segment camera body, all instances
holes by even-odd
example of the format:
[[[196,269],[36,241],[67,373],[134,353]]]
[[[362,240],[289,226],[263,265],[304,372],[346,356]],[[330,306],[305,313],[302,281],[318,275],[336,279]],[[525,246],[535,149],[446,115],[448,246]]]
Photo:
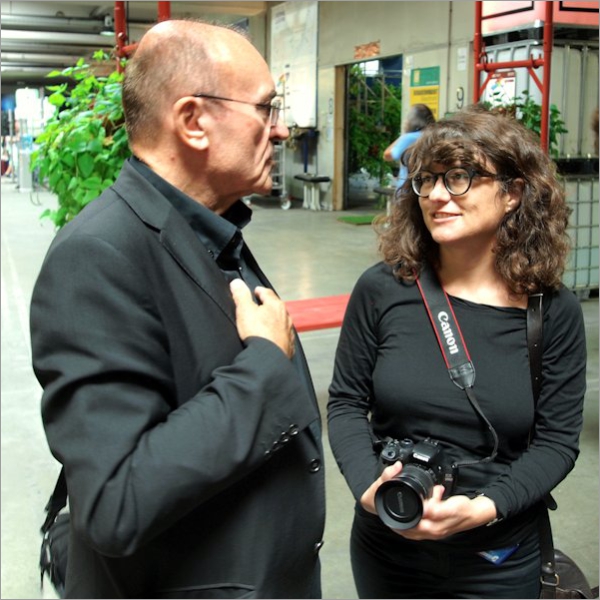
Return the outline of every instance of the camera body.
[[[416,443],[407,438],[401,440],[389,439],[381,451],[380,457],[385,465],[391,465],[400,460],[404,467],[397,476],[381,485],[375,494],[375,506],[381,520],[389,527],[402,530],[414,527],[421,519],[423,511],[423,501],[431,496],[434,485],[443,485],[445,489],[444,497],[451,495],[456,481],[457,467],[446,458],[443,448],[437,440],[427,438]]]

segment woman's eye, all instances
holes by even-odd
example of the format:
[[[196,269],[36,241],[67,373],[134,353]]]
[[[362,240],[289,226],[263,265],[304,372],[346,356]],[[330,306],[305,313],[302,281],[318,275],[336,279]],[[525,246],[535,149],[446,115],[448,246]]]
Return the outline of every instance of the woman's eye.
[[[451,174],[451,180],[457,182],[463,182],[469,178],[469,177],[468,173],[464,172],[456,172]]]

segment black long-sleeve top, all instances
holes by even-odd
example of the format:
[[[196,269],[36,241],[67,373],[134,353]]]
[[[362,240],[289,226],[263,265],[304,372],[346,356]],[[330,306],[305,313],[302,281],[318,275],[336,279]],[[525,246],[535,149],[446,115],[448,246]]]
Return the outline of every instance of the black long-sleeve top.
[[[449,297],[476,370],[474,391],[482,410],[499,435],[498,457],[491,463],[461,468],[454,493],[473,496],[482,492],[493,500],[503,521],[494,527],[477,529],[452,536],[447,542],[490,546],[491,537],[500,544],[513,538],[515,531],[529,528],[536,505],[571,471],[577,457],[585,389],[586,345],[581,307],[574,294],[564,288],[544,299],[543,342],[543,383],[536,410],[532,394],[526,334],[526,310],[517,308],[495,307]],[[380,262],[366,271],[355,285],[346,313],[338,345],[328,407],[329,437],[336,460],[357,500],[381,473],[381,465],[372,441],[387,437],[421,440],[429,436],[440,442],[449,461],[478,460],[490,454],[493,442],[490,432],[472,408],[464,392],[451,382],[417,285],[398,281],[387,266]]]

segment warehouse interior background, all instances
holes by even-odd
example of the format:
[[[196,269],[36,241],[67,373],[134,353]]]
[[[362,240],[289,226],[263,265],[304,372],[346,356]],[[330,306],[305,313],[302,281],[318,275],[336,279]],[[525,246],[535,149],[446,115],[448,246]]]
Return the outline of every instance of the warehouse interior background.
[[[93,51],[132,47],[165,8],[171,17],[193,17],[233,24],[245,30],[269,63],[279,92],[285,99],[285,118],[292,134],[281,150],[276,194],[284,208],[289,208],[288,199],[304,199],[307,188],[317,188],[319,200],[314,209],[347,210],[367,201],[382,204],[386,198],[374,188],[392,185],[393,172],[380,158],[384,143],[397,137],[409,106],[419,100],[429,105],[437,117],[452,112],[474,101],[474,43],[477,4],[483,5],[483,16],[479,23],[485,52],[480,61],[505,63],[543,57],[544,2],[357,2],[312,0],[291,2],[20,2],[1,2],[2,98],[3,135],[10,133],[11,118],[22,134],[19,147],[9,146],[16,176],[20,150],[34,139],[51,113],[46,86],[62,80],[44,78],[48,72],[72,66],[80,57],[93,64]],[[567,132],[557,137],[557,155],[570,161],[569,170],[583,171],[591,165],[576,163],[597,156],[590,120],[598,105],[598,2],[553,2],[553,48],[546,67],[531,69],[523,67],[480,74],[493,76],[478,97],[484,99],[519,97],[525,91],[536,103],[542,103],[542,92],[536,82],[546,70],[550,74],[549,101],[558,107]],[[126,20],[124,39],[116,40],[115,29],[117,8]],[[324,179],[318,185],[306,184],[298,175],[320,176]],[[368,129],[362,132],[352,124],[368,122]],[[375,157],[380,167],[369,167]],[[353,87],[357,77],[362,89]],[[365,148],[355,156],[358,145]]]

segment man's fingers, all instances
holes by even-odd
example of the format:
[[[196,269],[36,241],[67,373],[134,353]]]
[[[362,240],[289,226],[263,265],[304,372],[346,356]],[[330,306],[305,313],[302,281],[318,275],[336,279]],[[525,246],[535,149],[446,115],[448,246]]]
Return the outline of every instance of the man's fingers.
[[[247,285],[244,281],[238,278],[231,281],[230,285],[230,289],[234,301],[236,306],[245,301],[252,301],[251,291]]]
[[[236,322],[239,336],[243,341],[253,336],[265,338],[278,346],[290,359],[293,355],[295,350],[294,345],[294,336],[290,317],[283,302],[277,296],[273,290],[260,286],[255,289],[255,294],[259,304],[255,303],[250,290],[244,281],[235,278],[230,284],[230,288],[236,307]]]
[[[271,289],[259,286],[255,288],[254,292],[258,300],[263,304],[268,301],[272,299],[278,299],[278,298],[274,291]]]

